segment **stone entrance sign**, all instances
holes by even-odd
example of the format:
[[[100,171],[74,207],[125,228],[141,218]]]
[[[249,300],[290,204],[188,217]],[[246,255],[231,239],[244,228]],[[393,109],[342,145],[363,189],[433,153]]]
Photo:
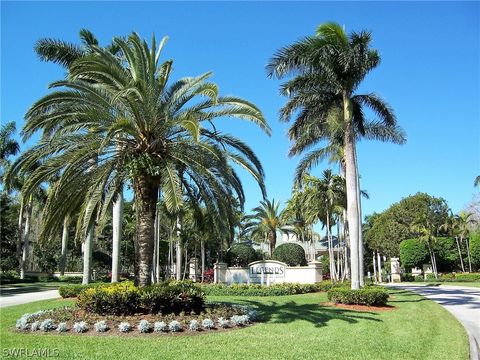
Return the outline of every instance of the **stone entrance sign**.
[[[249,264],[249,274],[250,278],[261,277],[267,275],[271,278],[284,278],[285,276],[286,264],[278,261],[269,260],[265,261],[257,261]]]

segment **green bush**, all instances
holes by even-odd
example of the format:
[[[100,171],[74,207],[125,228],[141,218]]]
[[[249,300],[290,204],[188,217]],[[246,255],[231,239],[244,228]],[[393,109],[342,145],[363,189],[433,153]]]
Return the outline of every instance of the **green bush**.
[[[375,306],[385,306],[389,297],[388,293],[385,289],[377,287],[368,287],[356,290],[351,289],[342,287],[343,288],[333,288],[328,291],[327,295],[329,300],[335,303],[348,304],[362,305]]]
[[[60,286],[58,290],[61,297],[63,298],[67,298],[78,297],[79,294],[83,291],[87,289],[102,286],[106,286],[109,284],[101,283],[91,283],[93,284],[84,285],[80,284],[64,285]]]
[[[470,253],[472,266],[476,271],[480,270],[480,232],[476,232],[471,235],[469,241]]]
[[[226,252],[225,260],[229,266],[246,267],[250,263],[254,261],[258,260],[258,256],[253,247],[245,244],[235,244]]]
[[[189,313],[193,312],[200,313],[204,308],[204,297],[200,287],[191,281],[181,281],[165,282],[141,288],[134,286],[132,282],[126,282],[88,288],[80,292],[78,297],[77,306],[86,311],[102,315],[132,315],[137,313],[152,314],[162,313],[163,314],[184,312]]]
[[[417,239],[408,239],[400,242],[400,261],[402,266],[408,271],[416,267],[420,267],[429,260],[428,250],[424,242]]]
[[[416,276],[414,276],[410,273],[403,273],[405,274],[401,274],[401,281],[404,282],[411,282],[415,281]],[[421,275],[420,277],[423,279],[423,278]]]
[[[275,248],[272,255],[272,259],[283,262],[290,266],[303,266],[307,265],[307,263],[304,249],[301,245],[293,243],[284,243]]]
[[[82,281],[82,276],[59,276],[57,279],[57,281],[61,282],[65,282],[75,284],[80,284]]]
[[[341,285],[328,282],[320,282],[322,283],[312,284],[286,283],[274,284],[267,286],[256,284],[235,284],[231,285],[217,284],[208,284],[202,285],[202,290],[205,295],[216,296],[281,296],[299,294],[317,292],[327,291],[331,288],[341,286]]]
[[[439,274],[437,278],[436,279],[434,274],[427,274],[426,280],[428,281],[445,282],[476,282],[480,281],[480,273],[449,273],[445,274]],[[422,279],[423,281],[423,276]]]

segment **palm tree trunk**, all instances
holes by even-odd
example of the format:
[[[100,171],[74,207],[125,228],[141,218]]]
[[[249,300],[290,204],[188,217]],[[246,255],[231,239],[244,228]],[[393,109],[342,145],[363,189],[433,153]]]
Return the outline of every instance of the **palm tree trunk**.
[[[364,253],[363,238],[363,234],[361,228],[362,222],[361,199],[360,188],[361,190],[360,183],[360,178],[358,168],[358,161],[356,148],[354,148],[355,154],[355,160],[357,176],[357,201],[359,220],[359,226],[360,226],[358,235],[359,237],[358,249],[359,259],[359,277],[360,287],[364,287]]]
[[[121,189],[118,194],[113,206],[112,223],[113,227],[113,231],[112,258],[112,273],[111,282],[114,283],[119,281],[119,274],[120,252],[120,248],[122,233],[123,209],[124,202],[123,195],[123,189]]]
[[[201,278],[202,284],[204,281],[205,263],[205,251],[204,242],[202,239],[200,243],[201,249]]]
[[[359,239],[361,228],[359,223],[358,202],[358,175],[356,170],[355,151],[355,140],[351,120],[351,104],[349,99],[345,93],[343,97],[344,109],[345,135],[344,138],[344,147],[346,178],[347,211],[347,215],[349,230],[351,257],[351,289],[360,289]]]
[[[181,217],[177,216],[177,229],[176,250],[176,280],[181,280],[182,276],[182,247],[180,235],[181,233],[181,223],[180,218]]]
[[[431,246],[429,242],[428,244],[427,244],[431,260],[432,268],[432,272],[433,270],[436,279],[438,278],[438,274],[437,271],[435,255]]]
[[[466,243],[467,254],[469,266],[469,271],[471,274],[472,270],[471,261],[470,253],[469,242],[469,238],[467,238],[465,239]]]
[[[60,276],[64,276],[66,264],[68,242],[70,217],[66,216],[64,219],[63,229],[62,233],[61,252],[60,262],[59,264]]]
[[[134,178],[133,185],[135,194],[136,208],[136,257],[138,266],[135,276],[135,285],[144,286],[151,284],[151,276],[153,252],[154,224],[158,194],[158,180],[148,175],[142,175]]]
[[[378,282],[381,283],[382,283],[382,272],[381,261],[381,257],[379,251],[377,251],[377,258],[378,274]]]
[[[374,279],[377,279],[376,261],[375,251],[374,253],[373,251],[373,265]]]
[[[22,260],[23,238],[24,210],[24,203],[23,199],[21,199],[19,212],[18,223],[18,239],[16,249],[16,257],[18,261],[18,269],[19,273],[21,272]]]
[[[30,226],[32,210],[32,204],[30,200],[26,206],[26,212],[24,228],[23,235],[23,245],[21,261],[20,266],[20,278],[25,279],[26,272],[28,264],[30,245],[29,236],[30,238]]]
[[[327,208],[326,215],[326,222],[327,238],[329,257],[329,264],[331,280],[333,282],[337,281],[336,280],[336,275],[334,262],[335,260],[333,251],[332,247],[333,243],[332,242],[330,225],[329,216],[329,212]]]
[[[269,243],[270,247],[270,256],[272,256],[276,246],[276,231],[274,230],[270,230],[268,234]]]
[[[159,211],[158,207],[157,207],[155,219],[156,229],[156,248],[157,250],[155,254],[155,271],[156,277],[155,279],[156,283],[159,283],[161,278],[160,276],[161,272],[160,261],[160,221]]]
[[[458,238],[459,237],[455,236],[455,240],[456,242],[457,248],[459,255],[459,257],[461,265],[462,272],[465,272],[464,263],[463,265],[463,260],[461,252],[460,244],[459,243]]]

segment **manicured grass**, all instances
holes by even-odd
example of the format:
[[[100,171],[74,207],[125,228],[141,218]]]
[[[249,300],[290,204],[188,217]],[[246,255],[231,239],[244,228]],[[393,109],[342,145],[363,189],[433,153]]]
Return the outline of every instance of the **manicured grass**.
[[[0,333],[3,353],[5,348],[57,348],[61,359],[122,359],[126,358],[147,359],[339,359],[468,359],[468,341],[464,329],[449,313],[434,302],[403,290],[389,290],[393,297],[389,303],[399,309],[376,313],[347,310],[319,305],[327,301],[325,293],[319,293],[274,297],[209,297],[210,300],[243,303],[258,307],[264,318],[264,322],[242,329],[218,333],[212,332],[195,336],[165,336],[126,337],[96,336],[93,331],[81,336],[34,333],[36,334],[19,334],[12,331],[16,319],[26,312],[72,304],[73,300],[51,300],[2,309]]]

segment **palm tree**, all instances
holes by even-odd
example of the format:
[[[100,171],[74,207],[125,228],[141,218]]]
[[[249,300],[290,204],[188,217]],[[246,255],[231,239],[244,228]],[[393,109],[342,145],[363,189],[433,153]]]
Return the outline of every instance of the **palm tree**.
[[[253,214],[247,215],[247,219],[250,221],[250,233],[254,236],[261,236],[265,235],[268,240],[271,257],[276,246],[277,236],[277,231],[287,234],[293,232],[288,227],[279,209],[280,203],[272,199],[272,201],[265,199],[260,202],[260,205],[252,209]]]
[[[269,76],[284,78],[289,75],[297,75],[282,85],[282,93],[290,98],[281,111],[281,118],[287,122],[294,114],[298,114],[294,123],[290,129],[290,138],[306,137],[310,139],[304,146],[303,151],[321,141],[340,136],[342,140],[347,196],[347,210],[348,226],[351,245],[351,267],[352,289],[359,289],[361,280],[359,256],[362,248],[359,194],[360,194],[356,151],[356,141],[358,136],[367,134],[366,129],[369,123],[365,120],[364,111],[365,107],[373,111],[378,118],[376,122],[371,122],[372,126],[381,125],[381,129],[396,129],[396,119],[392,109],[377,94],[356,94],[358,88],[365,76],[379,64],[380,58],[377,52],[370,48],[371,33],[364,31],[347,35],[340,25],[333,23],[327,23],[319,26],[316,36],[306,38],[282,49],[272,58],[267,68]],[[336,121],[340,116],[342,120],[340,124]]]
[[[474,181],[474,186],[477,187],[480,185],[480,175],[476,177]]]
[[[454,220],[454,227],[458,232],[460,239],[461,244],[465,240],[467,255],[469,266],[469,272],[473,272],[472,271],[469,242],[470,227],[474,222],[473,217],[472,219],[473,214],[462,211],[457,215],[455,215]]]
[[[177,171],[181,163],[187,175],[199,188],[209,188],[221,195],[221,189],[232,188],[242,197],[243,190],[237,174],[229,164],[233,162],[246,169],[259,183],[263,185],[263,170],[252,150],[238,139],[209,129],[208,124],[220,117],[230,117],[244,119],[255,123],[269,135],[270,130],[260,110],[248,101],[233,96],[221,97],[215,84],[206,81],[212,74],[207,73],[198,77],[182,79],[168,86],[172,65],[172,60],[159,63],[160,54],[166,39],[162,40],[158,49],[154,36],[150,46],[134,32],[128,39],[115,38],[112,43],[120,49],[120,55],[113,55],[110,50],[92,45],[89,54],[74,61],[69,69],[69,79],[53,83],[54,92],[37,101],[27,113],[24,134],[27,139],[38,130],[49,135],[20,157],[14,166],[21,169],[34,159],[42,159],[43,163],[28,180],[26,186],[27,193],[53,171],[62,175],[46,205],[44,234],[59,227],[59,214],[65,214],[70,207],[84,208],[77,223],[77,235],[86,234],[97,218],[102,219],[112,203],[121,185],[128,181],[132,183],[136,209],[136,252],[137,260],[136,281],[140,286],[148,285],[151,279],[154,221],[159,188],[167,208],[174,213],[182,208],[182,180]],[[88,164],[94,160],[97,165],[93,168]],[[100,215],[95,215],[96,208]]]
[[[16,130],[15,122],[9,122],[1,126],[0,131],[0,183],[4,184],[3,183],[3,177],[5,170],[10,165],[8,158],[11,156],[15,156],[20,150],[18,142],[11,137],[15,134]]]
[[[438,277],[438,273],[437,268],[436,259],[434,251],[433,246],[437,239],[435,235],[436,231],[434,224],[428,216],[420,216],[412,225],[412,229],[417,235],[419,240],[424,242],[427,246],[431,260],[432,268],[436,279]]]
[[[456,231],[457,231],[458,223],[456,218],[451,212],[450,214],[446,219],[444,223],[440,227],[440,229],[445,231],[449,235],[455,238],[456,243],[460,261],[462,272],[465,272],[465,266],[464,268],[463,258],[459,241]]]

